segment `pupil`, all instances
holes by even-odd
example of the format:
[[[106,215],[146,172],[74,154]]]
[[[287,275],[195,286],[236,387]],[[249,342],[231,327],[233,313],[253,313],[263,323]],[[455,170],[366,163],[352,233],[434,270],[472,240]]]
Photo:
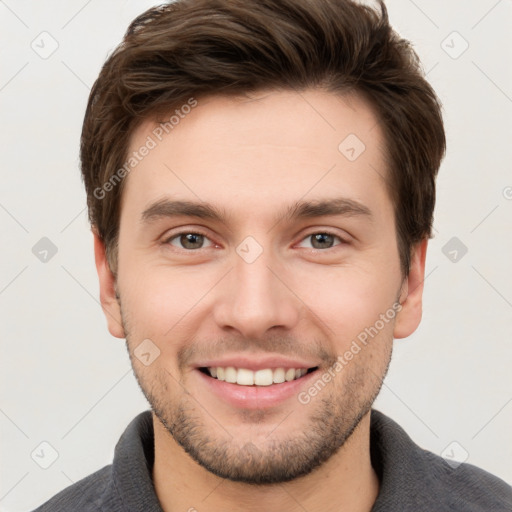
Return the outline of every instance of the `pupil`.
[[[202,235],[198,234],[191,233],[184,235],[181,236],[181,242],[184,247],[189,248],[199,248],[195,246],[200,246],[202,241]],[[191,243],[194,247],[189,247]]]
[[[321,247],[322,247],[321,243],[325,244],[327,238],[327,243],[331,237],[332,239],[332,236],[328,234],[324,233],[320,233],[315,235],[314,235],[313,239],[314,241],[313,246],[315,246],[315,243],[320,243]],[[325,247],[325,245],[322,246]]]

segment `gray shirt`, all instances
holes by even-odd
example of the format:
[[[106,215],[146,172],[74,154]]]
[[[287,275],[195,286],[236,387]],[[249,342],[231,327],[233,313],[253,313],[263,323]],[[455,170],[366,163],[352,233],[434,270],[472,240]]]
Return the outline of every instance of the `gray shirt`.
[[[451,465],[441,457],[423,449],[416,445],[399,425],[379,411],[371,409],[370,445],[371,461],[380,481],[380,491],[371,512],[512,512],[512,487],[502,480],[483,470],[470,464]],[[128,426],[116,445],[113,463],[84,478],[63,490],[33,512],[162,512],[151,478],[154,455],[154,442],[151,410],[138,415]]]

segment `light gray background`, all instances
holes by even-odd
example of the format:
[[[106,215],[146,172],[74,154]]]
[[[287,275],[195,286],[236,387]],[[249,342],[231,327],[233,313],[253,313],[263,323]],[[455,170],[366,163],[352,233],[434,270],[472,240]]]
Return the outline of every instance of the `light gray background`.
[[[101,66],[135,16],[155,3],[148,1],[0,1],[0,76],[1,164],[0,219],[2,238],[0,285],[1,337],[0,437],[1,441],[0,511],[29,511],[63,488],[111,462],[115,444],[129,421],[148,406],[132,375],[124,341],[110,337],[98,300],[98,287],[85,205],[85,196],[78,169],[78,143],[87,96]],[[512,133],[511,0],[396,0],[388,2],[391,20],[398,31],[412,41],[444,106],[449,151],[440,171],[435,221],[436,235],[429,245],[422,325],[411,338],[395,341],[392,366],[376,406],[401,424],[417,444],[448,457],[463,457],[512,484],[512,271]],[[59,251],[45,263],[39,260],[31,250],[42,237],[48,237]],[[454,262],[451,245],[442,249],[455,236],[469,249]],[[51,462],[51,450],[40,443],[45,441],[54,447],[59,456],[47,470],[37,465]],[[52,49],[52,37],[59,46],[46,60],[32,49],[31,44],[41,53]]]

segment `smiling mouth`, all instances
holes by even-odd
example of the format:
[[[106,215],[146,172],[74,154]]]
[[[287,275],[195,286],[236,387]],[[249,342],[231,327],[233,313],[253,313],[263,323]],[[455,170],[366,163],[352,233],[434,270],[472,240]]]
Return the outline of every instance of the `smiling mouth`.
[[[198,370],[214,379],[244,386],[262,387],[289,382],[300,379],[305,375],[317,370],[318,366],[310,368],[269,368],[253,371],[245,368],[225,367],[202,367]]]

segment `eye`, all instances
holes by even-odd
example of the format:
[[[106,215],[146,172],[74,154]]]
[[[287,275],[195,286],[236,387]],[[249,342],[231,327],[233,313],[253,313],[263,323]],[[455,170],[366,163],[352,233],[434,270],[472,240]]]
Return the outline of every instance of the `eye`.
[[[316,249],[328,249],[334,247],[335,245],[339,245],[347,243],[347,242],[337,235],[327,232],[319,232],[315,233],[312,233],[308,235],[303,239],[301,243],[303,243],[309,239],[311,239],[311,248]],[[338,239],[340,242],[340,244],[334,244],[334,239]]]
[[[204,234],[195,232],[182,232],[173,235],[164,242],[178,248],[188,250],[195,250],[204,248],[204,241],[210,241],[210,247],[215,245]]]

